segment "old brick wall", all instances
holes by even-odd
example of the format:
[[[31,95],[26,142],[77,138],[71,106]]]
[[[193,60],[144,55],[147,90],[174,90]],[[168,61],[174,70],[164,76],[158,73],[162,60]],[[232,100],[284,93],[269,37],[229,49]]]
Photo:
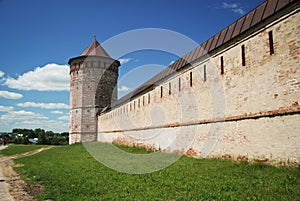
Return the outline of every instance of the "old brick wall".
[[[294,161],[300,161],[300,75],[300,41],[299,37],[300,23],[300,15],[298,9],[264,25],[256,31],[246,35],[241,39],[236,40],[234,44],[223,48],[211,54],[209,59],[195,61],[192,66],[174,74],[171,78],[166,79],[151,90],[112,110],[98,116],[98,140],[110,142],[115,141],[122,143],[143,145],[169,151],[185,152],[198,156],[217,156],[230,155],[235,157],[245,156],[251,159],[265,158],[273,160]],[[274,54],[270,48],[270,35],[273,35],[274,49]],[[243,49],[245,57],[243,62],[242,53]]]

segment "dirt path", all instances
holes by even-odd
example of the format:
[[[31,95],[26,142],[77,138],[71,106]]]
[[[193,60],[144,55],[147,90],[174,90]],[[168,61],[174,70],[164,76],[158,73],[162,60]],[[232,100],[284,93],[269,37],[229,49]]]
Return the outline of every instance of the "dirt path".
[[[17,172],[15,172],[13,168],[16,167],[12,159],[15,159],[30,156],[52,148],[53,148],[51,145],[51,147],[43,148],[29,152],[23,153],[24,154],[19,154],[8,157],[1,157],[0,159],[1,165],[1,169],[4,176],[5,181],[0,183],[3,186],[4,192],[3,196],[0,197],[0,201],[15,201],[13,200],[20,201],[35,201],[38,199],[34,196],[43,192],[43,187],[40,185],[33,185],[29,188],[24,181]],[[1,146],[0,150],[3,149]],[[1,185],[0,188],[1,190]]]

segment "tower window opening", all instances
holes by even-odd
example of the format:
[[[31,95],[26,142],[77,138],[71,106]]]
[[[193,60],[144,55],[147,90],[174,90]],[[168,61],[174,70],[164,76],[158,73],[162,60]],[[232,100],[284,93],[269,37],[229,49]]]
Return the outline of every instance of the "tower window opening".
[[[242,66],[246,66],[245,52],[245,46],[243,45],[241,46],[242,56]]]
[[[269,34],[269,43],[270,55],[274,54],[274,45],[273,36],[273,32],[271,31],[267,34]]]
[[[148,104],[150,104],[150,93],[148,93]]]
[[[171,83],[169,83],[169,95],[171,95]]]
[[[178,81],[178,89],[180,92],[181,88],[181,78],[179,78]]]
[[[145,97],[143,95],[143,99],[142,101],[143,107],[145,102]]]
[[[190,87],[192,87],[193,80],[192,79],[192,72],[190,72]]]
[[[160,95],[162,99],[163,96],[163,87],[161,85],[161,94]]]

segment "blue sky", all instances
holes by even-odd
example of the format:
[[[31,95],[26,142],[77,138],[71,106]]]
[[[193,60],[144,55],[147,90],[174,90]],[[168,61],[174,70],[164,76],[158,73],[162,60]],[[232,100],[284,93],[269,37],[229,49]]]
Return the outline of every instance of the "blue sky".
[[[69,116],[69,78],[67,61],[71,58],[78,56],[93,40],[93,34],[97,34],[97,39],[100,43],[104,43],[114,37],[138,29],[157,28],[176,32],[200,44],[260,4],[263,0],[244,1],[240,0],[211,0],[207,1],[199,0],[118,0],[84,0],[80,1],[76,0],[0,0],[0,113],[0,132],[10,131],[14,128],[41,128],[58,132],[68,131]],[[121,63],[119,79],[119,97],[127,93],[171,63],[182,55],[175,55],[167,52],[152,50],[130,52],[119,57]],[[191,51],[194,46],[189,46],[184,51]],[[122,45],[115,45],[117,49]]]

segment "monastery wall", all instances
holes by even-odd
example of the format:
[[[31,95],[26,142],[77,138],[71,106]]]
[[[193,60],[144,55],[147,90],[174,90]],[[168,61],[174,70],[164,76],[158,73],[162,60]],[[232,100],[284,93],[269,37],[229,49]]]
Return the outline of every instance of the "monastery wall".
[[[187,67],[160,82],[156,86],[114,109],[98,116],[98,141],[109,142],[116,142],[131,145],[141,145],[167,151],[183,152],[195,156],[220,156],[229,155],[234,157],[245,156],[251,159],[264,159],[288,161],[300,161],[300,57],[300,41],[299,37],[300,25],[300,16],[299,9],[298,9],[262,26],[254,32],[248,32],[229,45],[223,46],[210,54],[210,58],[200,58]]]

